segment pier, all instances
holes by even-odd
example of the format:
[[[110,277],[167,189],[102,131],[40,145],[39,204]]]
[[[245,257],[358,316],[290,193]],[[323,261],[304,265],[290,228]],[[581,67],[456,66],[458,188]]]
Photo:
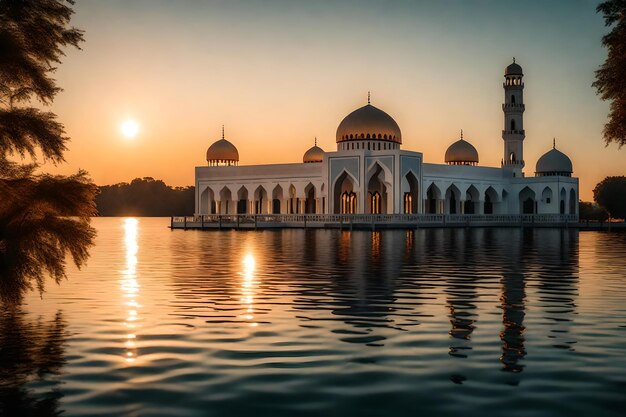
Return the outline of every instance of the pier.
[[[290,228],[325,228],[353,230],[404,229],[436,227],[579,227],[578,215],[561,214],[509,215],[438,214],[284,214],[254,214],[220,215],[175,216],[171,217],[170,229],[183,229],[216,230],[229,229],[244,230]]]

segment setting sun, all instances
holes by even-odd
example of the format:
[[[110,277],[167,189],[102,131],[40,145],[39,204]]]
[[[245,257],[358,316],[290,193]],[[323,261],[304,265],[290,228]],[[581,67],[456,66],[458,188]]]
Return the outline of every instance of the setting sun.
[[[124,137],[129,138],[135,138],[139,131],[139,125],[135,120],[129,119],[122,123],[120,129]]]

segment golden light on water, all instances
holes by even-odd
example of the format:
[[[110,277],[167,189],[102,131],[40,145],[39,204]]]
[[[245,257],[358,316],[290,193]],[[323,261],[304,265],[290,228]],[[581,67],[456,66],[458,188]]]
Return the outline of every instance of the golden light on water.
[[[122,276],[120,283],[123,300],[123,307],[126,311],[125,327],[132,330],[127,334],[124,346],[125,350],[125,362],[132,363],[137,359],[136,335],[135,330],[138,326],[140,320],[138,310],[142,307],[136,298],[139,296],[140,286],[137,279],[136,267],[138,262],[137,255],[139,247],[137,238],[138,232],[138,220],[134,218],[128,218],[124,220],[124,238],[126,269],[120,272]]]
[[[254,306],[255,284],[255,279],[254,274],[256,266],[256,261],[252,253],[248,253],[244,258],[243,263],[244,269],[243,269],[242,292],[242,297],[241,299],[244,305],[245,314],[240,315],[244,320],[248,321],[251,327],[255,327],[259,324],[254,321]]]

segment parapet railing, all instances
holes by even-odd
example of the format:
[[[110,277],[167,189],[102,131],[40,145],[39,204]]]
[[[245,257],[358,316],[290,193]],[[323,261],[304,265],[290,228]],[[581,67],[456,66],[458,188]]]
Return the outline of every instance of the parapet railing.
[[[542,224],[560,224],[577,223],[579,219],[578,215],[566,214],[524,214],[520,215],[500,214],[235,214],[227,215],[210,214],[206,215],[182,216],[171,217],[171,227],[208,227],[253,224],[304,224],[333,224],[338,225],[347,224],[422,224],[426,225],[433,224],[468,224],[472,223],[501,224],[533,223]]]

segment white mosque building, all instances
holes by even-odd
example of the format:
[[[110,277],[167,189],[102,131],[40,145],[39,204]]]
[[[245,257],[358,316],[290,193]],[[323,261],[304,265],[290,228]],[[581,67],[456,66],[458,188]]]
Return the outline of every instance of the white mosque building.
[[[208,165],[195,168],[196,214],[429,214],[478,214],[482,215],[559,214],[578,218],[578,179],[572,176],[573,168],[571,160],[554,146],[537,161],[533,176],[524,175],[524,125],[523,74],[521,66],[514,61],[504,71],[504,126],[502,131],[503,151],[501,167],[480,166],[478,150],[463,137],[450,145],[445,154],[445,164],[425,163],[421,152],[402,149],[402,131],[390,115],[369,103],[347,115],[338,126],[336,134],[337,151],[326,152],[316,145],[304,152],[303,163],[260,165],[240,165],[238,149],[223,136],[209,147],[206,154]]]

